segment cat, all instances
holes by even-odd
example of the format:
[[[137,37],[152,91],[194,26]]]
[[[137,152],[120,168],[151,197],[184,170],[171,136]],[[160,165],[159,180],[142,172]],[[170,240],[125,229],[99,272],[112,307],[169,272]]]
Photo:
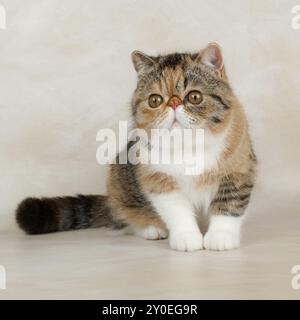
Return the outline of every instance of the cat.
[[[175,127],[184,128],[203,129],[205,133],[205,155],[204,170],[201,174],[185,175],[184,166],[141,164],[111,164],[107,185],[107,196],[101,195],[37,199],[29,198],[20,203],[16,212],[17,223],[27,234],[40,234],[61,231],[103,227],[121,229],[131,228],[135,234],[151,240],[165,239],[169,237],[169,244],[172,249],[180,251],[192,251],[204,249],[218,251],[235,249],[240,246],[241,227],[255,182],[257,162],[249,134],[247,120],[242,107],[230,86],[223,61],[222,50],[218,44],[212,43],[197,53],[179,53],[157,56],[150,56],[138,51],[132,52],[132,59],[137,75],[137,86],[132,99],[131,108],[134,127],[148,131],[155,128],[162,128],[171,130]],[[206,229],[201,227],[201,220],[208,221]]]

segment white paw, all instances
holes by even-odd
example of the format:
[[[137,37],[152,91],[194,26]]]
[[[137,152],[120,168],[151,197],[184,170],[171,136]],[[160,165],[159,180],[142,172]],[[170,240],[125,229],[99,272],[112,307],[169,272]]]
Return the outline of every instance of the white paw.
[[[136,229],[135,233],[139,236],[148,240],[153,240],[166,239],[168,236],[168,234],[166,230],[161,229],[151,225],[144,228]]]
[[[200,231],[191,231],[187,232],[182,232],[170,234],[170,247],[175,250],[180,251],[194,251],[203,249],[203,237]]]
[[[211,231],[208,231],[204,238],[204,248],[208,250],[222,251],[226,250],[230,250],[239,248],[240,244],[240,237],[238,233],[232,232],[225,230],[215,230]]]

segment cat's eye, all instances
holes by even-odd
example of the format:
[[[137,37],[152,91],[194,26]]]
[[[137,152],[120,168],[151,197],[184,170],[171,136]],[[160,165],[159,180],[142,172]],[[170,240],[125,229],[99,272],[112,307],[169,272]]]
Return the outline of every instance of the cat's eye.
[[[187,99],[190,103],[194,105],[198,105],[202,102],[203,98],[201,93],[199,91],[193,90],[195,91],[191,91],[187,96]]]
[[[163,102],[163,100],[162,96],[161,96],[157,94],[152,94],[149,98],[149,106],[152,108],[156,108],[160,106]]]

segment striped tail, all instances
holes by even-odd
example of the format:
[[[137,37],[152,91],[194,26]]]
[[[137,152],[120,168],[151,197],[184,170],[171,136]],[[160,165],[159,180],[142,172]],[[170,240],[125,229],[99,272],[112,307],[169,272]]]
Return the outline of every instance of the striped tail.
[[[16,212],[16,219],[19,227],[29,234],[42,234],[63,231],[84,229],[91,228],[106,227],[114,229],[120,229],[126,226],[125,225],[114,220],[111,213],[106,196],[95,196],[97,195],[87,196],[79,195],[76,197],[68,197],[46,198],[39,199],[35,198],[29,198],[20,203]]]

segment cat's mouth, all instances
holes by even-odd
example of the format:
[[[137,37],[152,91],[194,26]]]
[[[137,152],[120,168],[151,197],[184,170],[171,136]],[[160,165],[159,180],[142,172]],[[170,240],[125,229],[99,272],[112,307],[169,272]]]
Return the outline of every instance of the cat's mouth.
[[[174,119],[174,120],[170,128],[170,129],[183,128],[182,124],[176,119]]]
[[[189,128],[190,123],[189,122],[187,117],[183,109],[183,107],[178,107],[176,111],[175,111],[170,108],[162,120],[159,124],[159,128],[165,128],[169,130]]]
[[[171,129],[176,128],[181,129],[185,128],[189,128],[189,122],[187,117],[184,111],[183,107],[179,108],[175,111],[174,116],[173,122],[171,126]]]

